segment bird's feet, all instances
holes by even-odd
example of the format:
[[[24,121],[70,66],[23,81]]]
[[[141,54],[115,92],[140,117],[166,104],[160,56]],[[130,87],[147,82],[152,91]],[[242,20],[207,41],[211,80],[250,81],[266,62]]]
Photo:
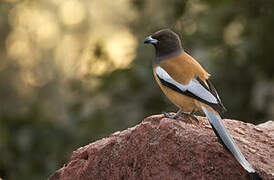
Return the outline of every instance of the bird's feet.
[[[177,112],[176,114],[173,114],[165,112],[163,113],[166,118],[175,119],[176,120],[180,120],[184,121],[185,119],[181,117],[180,118],[178,114],[177,116]]]
[[[163,113],[166,118],[168,118],[182,121],[190,123],[194,124],[193,123],[192,121],[195,121],[194,125],[195,124],[199,124],[199,120],[193,115],[191,113],[181,112],[179,113],[181,114],[176,113],[176,114],[164,112],[165,113]],[[181,115],[183,116],[180,116]]]
[[[193,120],[198,124],[199,124],[199,120],[194,116],[195,115],[189,114],[189,118],[192,120]]]

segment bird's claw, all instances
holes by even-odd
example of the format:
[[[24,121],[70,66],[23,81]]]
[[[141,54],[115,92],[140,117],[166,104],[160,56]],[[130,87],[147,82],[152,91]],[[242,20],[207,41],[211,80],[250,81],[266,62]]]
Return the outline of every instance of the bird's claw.
[[[175,119],[176,120],[180,120],[184,121],[185,119],[181,117],[177,116],[179,115],[173,114],[173,115],[169,113],[163,112],[165,113],[163,113],[166,118]]]
[[[198,124],[199,124],[199,120],[195,117],[196,116],[190,115],[190,118],[196,122]]]
[[[165,112],[163,113],[166,118],[174,119],[178,119],[177,118],[176,114],[171,115],[170,113]]]
[[[187,118],[186,119],[177,115],[178,114],[172,114],[165,112],[163,113],[166,118],[168,118],[182,121],[186,122],[190,121],[191,122],[192,120],[196,122],[196,124],[199,124],[199,120],[194,116],[192,114],[184,113],[185,114]]]

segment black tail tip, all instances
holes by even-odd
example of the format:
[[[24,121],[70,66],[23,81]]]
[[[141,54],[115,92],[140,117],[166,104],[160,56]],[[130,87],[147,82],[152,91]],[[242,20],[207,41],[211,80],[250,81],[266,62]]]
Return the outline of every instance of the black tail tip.
[[[262,180],[262,179],[259,175],[258,173],[254,172],[250,173],[249,172],[250,178],[250,180]]]

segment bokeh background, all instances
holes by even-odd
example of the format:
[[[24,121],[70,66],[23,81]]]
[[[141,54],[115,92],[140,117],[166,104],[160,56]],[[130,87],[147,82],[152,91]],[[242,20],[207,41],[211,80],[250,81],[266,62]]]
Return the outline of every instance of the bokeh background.
[[[68,160],[72,151],[79,147],[106,136],[116,131],[125,129],[141,122],[144,117],[166,111],[175,111],[176,109],[163,95],[153,78],[151,70],[151,61],[154,55],[153,47],[143,45],[143,38],[161,28],[171,28],[181,36],[184,49],[197,59],[212,75],[212,81],[216,86],[223,101],[228,110],[222,117],[236,119],[257,124],[274,118],[274,65],[273,61],[274,43],[274,0],[244,0],[240,1],[228,0],[219,1],[183,0],[39,0],[0,0],[0,177],[7,179],[45,179]]]

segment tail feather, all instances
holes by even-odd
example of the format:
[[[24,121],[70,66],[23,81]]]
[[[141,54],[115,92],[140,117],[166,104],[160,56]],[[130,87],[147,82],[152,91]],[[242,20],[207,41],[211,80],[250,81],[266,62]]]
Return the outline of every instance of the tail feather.
[[[250,177],[251,180],[262,180],[262,178],[255,172],[251,173],[249,173]]]
[[[230,151],[234,156],[239,163],[240,163],[242,167],[255,177],[254,173],[258,175],[249,163],[245,158],[236,144],[225,126],[222,121],[221,117],[213,112],[202,106],[202,108],[208,119],[215,133],[218,137],[226,149]]]

